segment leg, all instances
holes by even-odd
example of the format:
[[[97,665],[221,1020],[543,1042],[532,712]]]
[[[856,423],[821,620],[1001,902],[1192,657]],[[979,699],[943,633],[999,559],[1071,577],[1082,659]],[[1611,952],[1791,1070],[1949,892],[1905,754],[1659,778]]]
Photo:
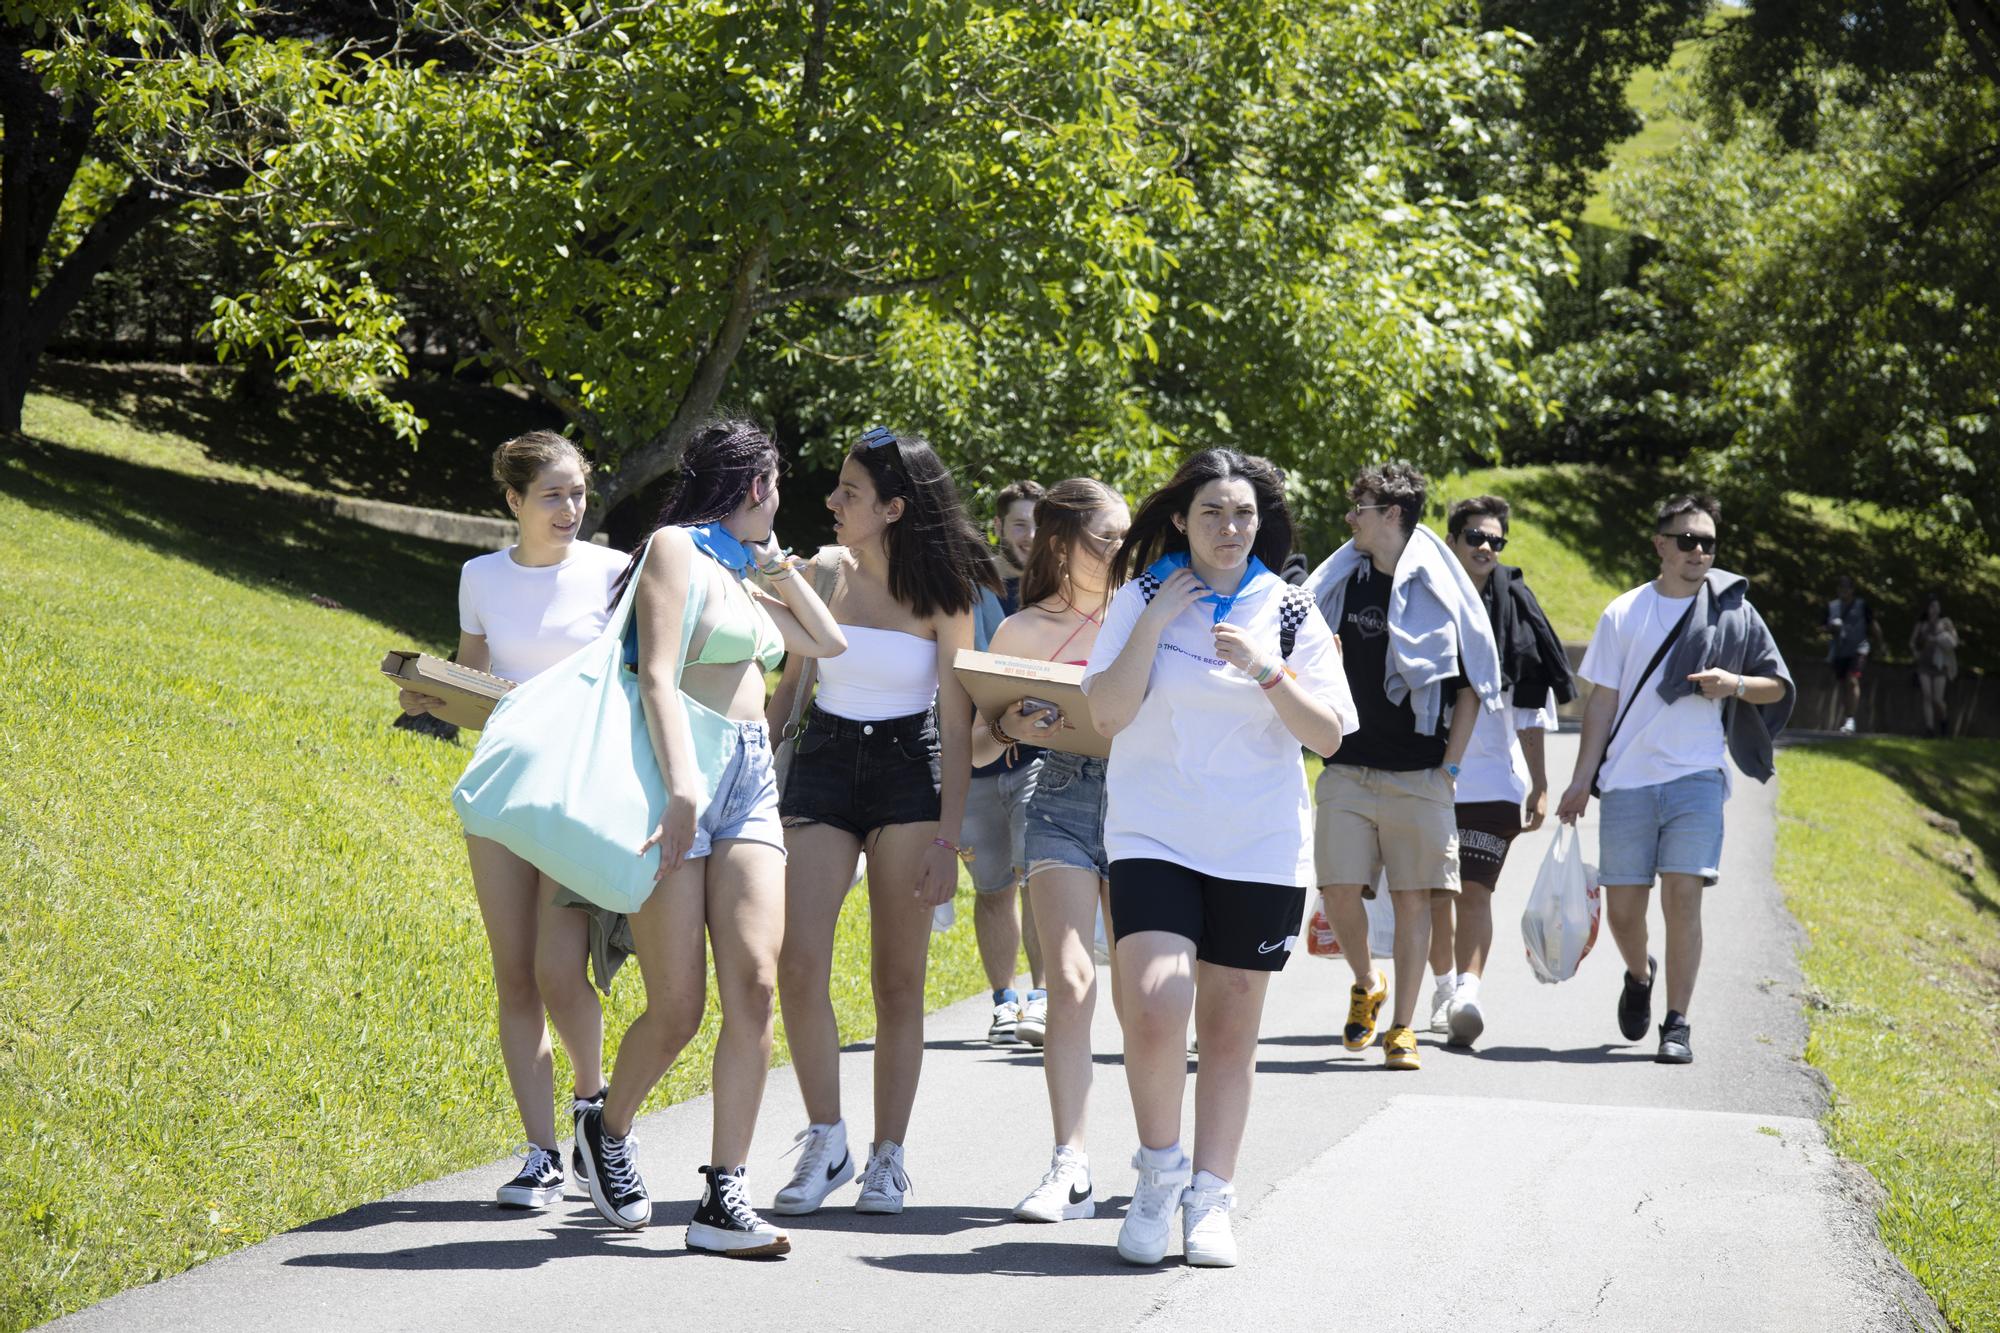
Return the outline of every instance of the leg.
[[[930,937],[931,909],[918,904],[914,895],[922,856],[936,834],[935,822],[891,825],[875,831],[868,850],[868,885],[871,920],[871,976],[877,1024],[874,1059],[874,1141],[904,1144],[922,1066],[924,995]]]
[[[1082,1149],[1087,1101],[1093,1078],[1090,1028],[1098,987],[1092,948],[1101,881],[1093,871],[1052,865],[1031,875],[1027,897],[1040,903],[1033,919],[1043,935],[1040,953],[1049,961],[1049,1008],[1043,1059],[1056,1145]]]
[[[1424,969],[1429,951],[1431,922],[1431,890],[1392,891],[1391,896],[1395,917],[1394,980],[1391,1027],[1411,1027],[1423,982]]]
[[[786,866],[781,852],[768,844],[730,839],[716,844],[709,860],[707,914],[722,1020],[714,1055],[711,1164],[731,1171],[745,1164],[770,1065],[779,956],[784,935]]]
[[[1020,896],[1020,930],[1024,950],[1026,954],[1031,985],[1034,989],[1047,990],[1048,975],[1046,958],[1035,917],[1032,893],[1023,891]]]
[[[1116,947],[1114,942],[1107,952],[1106,966],[1115,1017],[1119,1018],[1122,1031],[1123,999],[1118,980],[1119,971]],[[1100,880],[1099,903],[1104,918],[1107,941],[1116,941],[1115,928],[1111,912],[1111,895],[1109,879]],[[1094,948],[1094,922],[1092,942]]]
[[[1363,899],[1363,886],[1356,884],[1336,884],[1322,887],[1321,892],[1325,902],[1327,916],[1357,984],[1371,985],[1375,971],[1368,944],[1369,930],[1367,914]]]
[[[830,996],[833,946],[842,904],[851,884],[860,845],[856,836],[826,824],[810,823],[784,829],[788,853],[783,941],[779,959],[779,995],[791,1054],[810,1122],[829,1125],[840,1120],[839,1031]]]
[[[630,918],[635,953],[646,985],[646,1007],[621,1037],[611,1088],[607,1094],[603,1116],[605,1132],[616,1139],[626,1137],[644,1101],[686,1045],[699,1031],[706,1006],[705,887],[709,858],[683,862]]]
[[[466,838],[474,887],[491,952],[502,1057],[526,1136],[534,1144],[553,1150],[556,1144],[552,1094],[553,1058],[540,995],[535,981],[540,872],[496,842],[476,837]]]
[[[1225,1181],[1233,1179],[1247,1121],[1262,1011],[1271,973],[1226,967],[1204,962],[1199,963],[1195,1021],[1201,1054],[1196,1090],[1196,1135],[1193,1170],[1209,1172]]]
[[[989,989],[995,992],[1012,988],[1017,972],[1022,940],[1017,911],[1017,891],[1012,885],[994,892],[977,894],[974,905],[975,934]]]
[[[591,1097],[604,1088],[602,1007],[587,974],[589,935],[588,919],[582,911],[555,905],[554,898],[561,886],[541,875],[539,889],[541,902],[535,952],[535,980],[544,1004],[560,1038],[572,1068],[574,1096]]]
[[[1456,932],[1454,928],[1454,913],[1457,895],[1437,894],[1431,900],[1431,931],[1428,959],[1432,973],[1439,977],[1445,977],[1462,968],[1455,968],[1456,947]]]
[[[1140,931],[1117,941],[1117,982],[1124,991],[1123,1010],[1126,1073],[1141,1145],[1153,1149],[1171,1148],[1181,1141],[1181,1109],[1186,1080],[1188,1023],[1195,999],[1195,942],[1190,938],[1162,931]]]
[[[1639,981],[1645,981],[1649,975],[1647,913],[1650,900],[1651,885],[1604,885],[1604,917],[1623,960],[1627,974]]]
[[[1493,935],[1492,900],[1495,886],[1465,878],[1460,892],[1455,898],[1457,929],[1454,945],[1454,958],[1458,972],[1481,976],[1491,951]],[[1434,922],[1436,917],[1434,900]]]
[[[1666,933],[1665,969],[1667,984],[1667,1007],[1687,1015],[1701,960],[1703,939],[1700,915],[1704,884],[1701,875],[1665,873],[1661,877],[1661,894]]]

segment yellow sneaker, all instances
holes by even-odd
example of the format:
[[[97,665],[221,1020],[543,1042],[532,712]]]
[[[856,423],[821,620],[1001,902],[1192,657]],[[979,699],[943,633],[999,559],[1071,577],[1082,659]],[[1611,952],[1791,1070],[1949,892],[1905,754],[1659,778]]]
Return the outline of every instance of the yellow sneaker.
[[[1420,1068],[1420,1053],[1413,1030],[1407,1027],[1391,1027],[1384,1038],[1385,1068],[1399,1070],[1416,1070]]]
[[[1371,987],[1358,983],[1350,988],[1350,1006],[1343,1034],[1343,1044],[1348,1051],[1359,1051],[1366,1049],[1375,1039],[1379,1012],[1387,996],[1386,976],[1378,969],[1374,972]]]

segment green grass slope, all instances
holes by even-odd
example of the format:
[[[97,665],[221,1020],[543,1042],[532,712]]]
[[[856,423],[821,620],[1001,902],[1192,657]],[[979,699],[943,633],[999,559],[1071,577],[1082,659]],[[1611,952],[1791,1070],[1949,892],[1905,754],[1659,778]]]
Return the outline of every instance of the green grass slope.
[[[1882,740],[1787,750],[1781,754],[1777,875],[1811,942],[1802,955],[1811,1032],[1806,1055],[1830,1079],[1834,1098],[1826,1122],[1835,1148],[1868,1168],[1887,1193],[1877,1215],[1883,1237],[1959,1330],[2000,1329],[2000,956],[2000,743]]]
[[[20,1329],[304,1222],[503,1154],[520,1136],[494,1040],[486,950],[448,792],[470,751],[389,729],[393,695],[375,671],[385,648],[453,642],[456,567],[467,553],[346,523],[282,493],[112,457],[147,440],[102,438],[87,452],[43,440],[9,441],[0,464],[0,1094],[0,1329]],[[857,894],[842,924],[835,999],[849,1040],[870,1032],[865,901]],[[982,987],[969,925],[961,924],[934,948],[930,1001],[943,1004]],[[705,1090],[717,1018],[712,1005],[704,1031],[654,1097],[654,1106]],[[606,1017],[613,1042],[637,1011],[643,993],[634,970],[621,977]]]

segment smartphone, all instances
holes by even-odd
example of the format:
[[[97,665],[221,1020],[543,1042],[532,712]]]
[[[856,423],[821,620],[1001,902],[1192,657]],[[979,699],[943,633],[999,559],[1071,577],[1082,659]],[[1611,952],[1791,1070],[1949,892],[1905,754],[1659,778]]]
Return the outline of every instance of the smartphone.
[[[1018,704],[1021,715],[1025,718],[1032,719],[1039,714],[1047,715],[1051,726],[1061,719],[1061,711],[1059,706],[1051,702],[1026,696]]]

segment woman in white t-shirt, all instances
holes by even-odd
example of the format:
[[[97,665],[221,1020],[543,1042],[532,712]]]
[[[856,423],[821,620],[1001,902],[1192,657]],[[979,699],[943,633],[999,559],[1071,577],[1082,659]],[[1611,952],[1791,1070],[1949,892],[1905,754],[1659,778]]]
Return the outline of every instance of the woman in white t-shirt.
[[[574,1071],[573,1110],[602,1098],[602,1013],[586,974],[587,918],[552,903],[559,886],[495,841],[467,837],[473,882],[492,954],[502,1055],[527,1139],[520,1172],[495,1192],[500,1206],[540,1210],[561,1201],[564,1180],[556,1133],[552,1096],[553,1058],[543,1011],[553,1019]],[[493,455],[493,473],[519,526],[515,545],[466,562],[460,582],[460,664],[515,681],[526,681],[598,637],[607,622],[611,590],[628,563],[623,553],[575,539],[585,511],[588,466],[569,439],[550,431],[534,431],[505,442]],[[428,712],[443,703],[435,697],[405,690],[400,698],[406,713]]]
[[[1134,1163],[1140,1174],[1117,1244],[1120,1255],[1131,1263],[1158,1264],[1167,1251],[1174,1208],[1182,1207],[1184,1254],[1190,1265],[1234,1265],[1231,1184],[1247,1113],[1262,1006],[1271,973],[1283,967],[1296,942],[1313,873],[1311,805],[1299,746],[1330,756],[1358,723],[1335,639],[1310,599],[1271,572],[1288,555],[1293,535],[1280,473],[1266,460],[1212,448],[1189,457],[1169,483],[1144,501],[1112,565],[1112,583],[1137,573],[1111,600],[1083,678],[1097,728],[1115,740],[1108,766],[1105,829],[1127,1075],[1141,1141]],[[1198,1101],[1205,1121],[1192,1163],[1181,1149],[1187,1025],[1192,1011],[1201,1052]]]

